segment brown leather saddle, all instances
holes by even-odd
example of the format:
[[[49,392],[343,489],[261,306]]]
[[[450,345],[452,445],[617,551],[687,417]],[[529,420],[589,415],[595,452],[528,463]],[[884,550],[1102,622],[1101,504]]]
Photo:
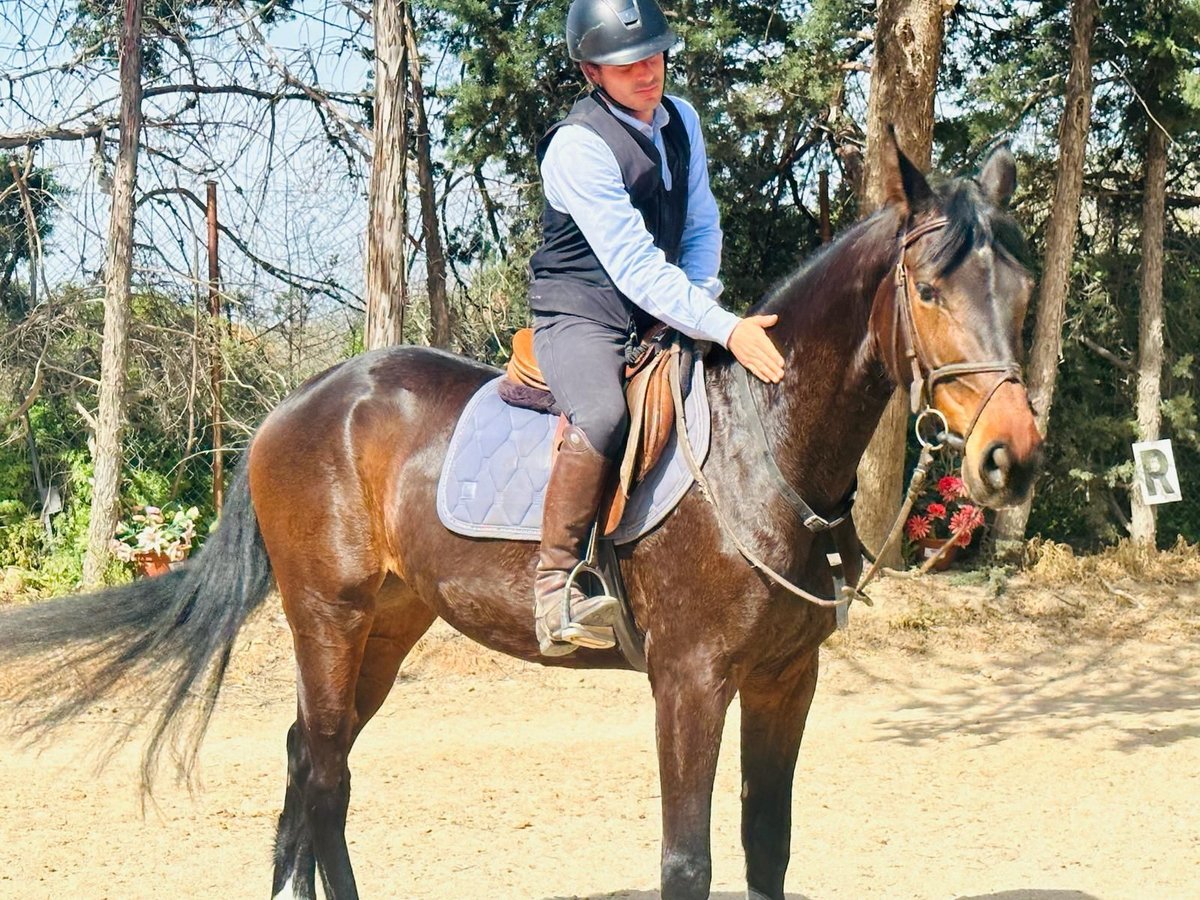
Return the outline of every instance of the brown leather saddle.
[[[661,457],[675,425],[675,413],[668,377],[670,366],[679,365],[684,353],[672,330],[658,322],[649,329],[632,355],[635,361],[625,367],[625,393],[630,415],[630,428],[619,469],[619,477],[611,490],[611,499],[601,504],[604,535],[612,533],[619,524],[629,497],[637,484],[644,479]],[[559,433],[565,428],[566,419],[556,407],[552,395],[543,379],[534,354],[533,328],[524,328],[514,335],[512,356],[508,362],[506,376],[499,385],[499,395],[509,404],[560,414]],[[557,434],[553,445],[556,451],[560,440]]]

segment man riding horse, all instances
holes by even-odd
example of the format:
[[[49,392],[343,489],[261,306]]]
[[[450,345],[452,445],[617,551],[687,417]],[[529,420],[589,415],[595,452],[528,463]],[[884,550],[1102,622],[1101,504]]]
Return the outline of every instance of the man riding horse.
[[[535,630],[543,656],[569,655],[578,647],[612,647],[611,629],[588,625],[608,619],[613,598],[588,596],[572,582],[569,627],[561,620],[562,594],[581,555],[626,432],[628,416],[622,382],[627,341],[655,319],[693,338],[719,343],[760,380],[777,383],[783,376],[783,358],[764,331],[776,323],[776,315],[738,317],[716,303],[723,287],[718,277],[722,237],[717,206],[709,185],[706,156],[697,112],[682,98],[663,94],[667,51],[678,41],[654,0],[573,0],[567,16],[567,48],[593,89],[542,138],[537,148],[545,198],[542,243],[531,258],[530,306],[533,311],[536,356],[545,381],[568,420],[545,495],[542,539],[535,583]]]

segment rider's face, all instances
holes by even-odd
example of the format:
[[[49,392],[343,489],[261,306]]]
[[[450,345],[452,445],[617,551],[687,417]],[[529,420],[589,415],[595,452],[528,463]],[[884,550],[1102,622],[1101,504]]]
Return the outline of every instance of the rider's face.
[[[583,63],[583,71],[592,83],[600,87],[617,103],[633,111],[636,118],[648,124],[652,121],[653,113],[662,100],[665,75],[665,54],[661,52],[640,61],[622,66]]]

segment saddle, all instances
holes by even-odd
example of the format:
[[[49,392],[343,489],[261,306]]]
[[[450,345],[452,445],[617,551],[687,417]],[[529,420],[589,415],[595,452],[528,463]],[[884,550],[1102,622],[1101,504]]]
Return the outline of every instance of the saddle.
[[[684,354],[676,333],[661,323],[655,323],[627,356],[625,372],[625,395],[630,414],[630,425],[617,480],[610,499],[601,503],[604,536],[612,533],[620,523],[628,499],[636,485],[650,472],[661,457],[674,429],[675,415],[668,378],[669,366],[679,365]],[[560,415],[559,431],[565,427],[566,421],[543,378],[534,353],[533,328],[524,328],[513,336],[513,352],[497,391],[503,400],[512,405]]]

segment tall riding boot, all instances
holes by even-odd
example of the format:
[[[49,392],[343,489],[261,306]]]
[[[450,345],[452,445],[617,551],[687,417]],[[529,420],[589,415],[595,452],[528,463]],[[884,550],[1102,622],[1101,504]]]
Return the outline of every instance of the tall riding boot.
[[[582,558],[589,532],[597,517],[598,508],[613,464],[592,447],[582,429],[570,424],[564,431],[561,445],[550,476],[545,499],[540,552],[534,586],[535,630],[542,656],[559,656],[571,653],[579,646],[602,650],[615,645],[612,626],[619,612],[616,599],[609,597],[588,597],[577,582],[572,582],[568,601],[569,615],[564,622],[564,595],[570,573]]]

